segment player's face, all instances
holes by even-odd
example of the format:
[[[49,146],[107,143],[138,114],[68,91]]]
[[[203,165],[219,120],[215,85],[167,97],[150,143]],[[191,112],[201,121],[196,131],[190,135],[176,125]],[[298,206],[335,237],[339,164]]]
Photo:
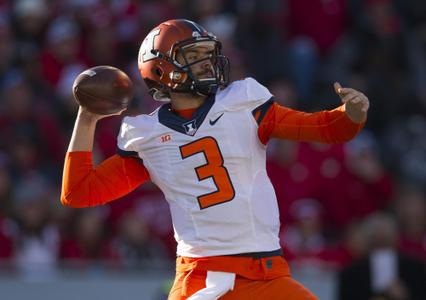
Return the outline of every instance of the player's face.
[[[184,49],[184,54],[186,61],[180,53],[177,56],[177,61],[183,65],[190,64],[195,63],[189,67],[191,71],[197,80],[209,78],[214,78],[213,66],[210,58],[214,51],[214,45],[193,45]]]

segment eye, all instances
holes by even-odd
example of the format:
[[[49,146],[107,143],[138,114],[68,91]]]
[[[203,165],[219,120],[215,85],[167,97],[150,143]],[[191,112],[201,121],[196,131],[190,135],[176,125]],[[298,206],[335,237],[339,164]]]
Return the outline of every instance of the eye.
[[[198,56],[194,55],[189,55],[187,58],[187,60],[191,62],[192,61],[194,61],[198,59]]]

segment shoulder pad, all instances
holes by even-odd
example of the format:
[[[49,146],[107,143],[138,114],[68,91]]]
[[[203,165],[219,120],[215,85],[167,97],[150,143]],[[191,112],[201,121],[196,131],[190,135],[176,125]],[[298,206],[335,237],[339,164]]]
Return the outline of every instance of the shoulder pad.
[[[254,79],[250,77],[243,80],[235,81],[223,90],[219,91],[216,96],[216,101],[220,102],[224,106],[230,110],[242,110],[244,109],[251,110],[261,105],[267,101],[273,96],[266,87],[262,85]]]
[[[121,125],[119,134],[117,138],[117,142],[118,148],[124,151],[137,151],[137,146],[141,144],[148,139],[151,135],[154,127],[156,123],[157,116],[156,112],[149,115],[144,114],[133,117],[127,117],[123,118]]]

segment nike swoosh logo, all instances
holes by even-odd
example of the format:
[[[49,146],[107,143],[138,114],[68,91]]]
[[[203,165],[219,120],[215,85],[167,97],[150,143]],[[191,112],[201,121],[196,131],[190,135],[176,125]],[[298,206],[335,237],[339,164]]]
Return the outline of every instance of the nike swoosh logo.
[[[222,117],[224,113],[223,113],[214,120],[209,120],[209,122],[211,126],[215,125],[218,120]]]

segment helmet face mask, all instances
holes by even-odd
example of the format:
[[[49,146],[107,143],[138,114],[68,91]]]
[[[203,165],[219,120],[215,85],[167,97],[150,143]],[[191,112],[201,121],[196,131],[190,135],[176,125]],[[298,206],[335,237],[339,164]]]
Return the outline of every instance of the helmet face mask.
[[[176,45],[176,49],[172,57],[173,60],[180,62],[181,67],[179,69],[187,74],[187,80],[179,87],[174,92],[188,92],[204,95],[209,95],[215,92],[219,87],[228,85],[229,63],[227,58],[221,54],[221,45],[218,41],[210,39],[199,41],[192,41]],[[193,70],[198,68],[198,72]]]
[[[150,89],[150,93],[155,100],[164,100],[168,101],[170,97],[170,93],[182,93],[195,94],[206,96],[213,94],[219,88],[225,87],[229,82],[229,61],[221,52],[221,43],[211,34],[197,24],[187,20],[171,20],[161,24],[150,32],[145,39],[141,46],[139,54],[139,69],[144,80]]]

